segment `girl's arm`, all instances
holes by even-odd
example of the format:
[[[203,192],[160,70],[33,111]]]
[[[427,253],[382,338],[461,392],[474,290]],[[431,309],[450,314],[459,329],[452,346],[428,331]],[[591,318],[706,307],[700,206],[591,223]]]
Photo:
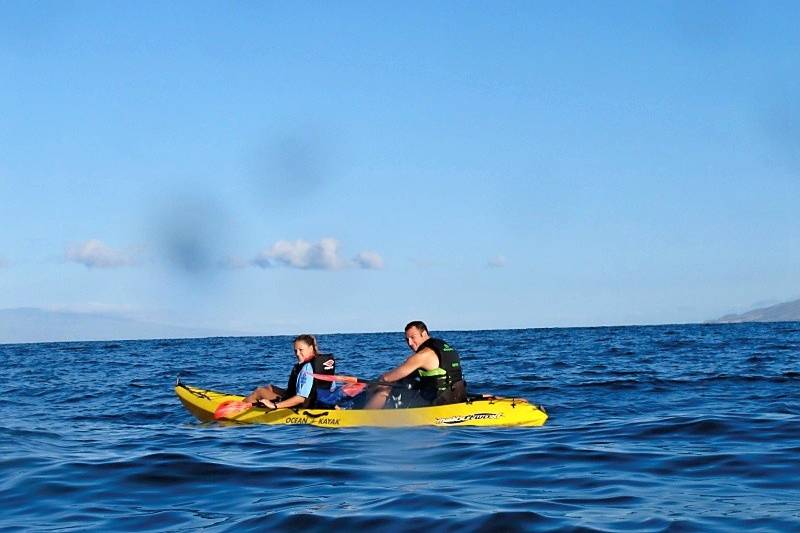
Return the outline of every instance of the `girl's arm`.
[[[281,408],[290,408],[295,406],[300,405],[305,402],[306,398],[299,395],[295,395],[288,399],[276,402],[271,402],[274,404],[276,409]]]

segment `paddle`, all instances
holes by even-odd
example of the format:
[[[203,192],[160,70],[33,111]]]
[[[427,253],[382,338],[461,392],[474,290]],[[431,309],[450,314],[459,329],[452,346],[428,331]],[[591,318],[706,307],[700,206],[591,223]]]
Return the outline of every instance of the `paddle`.
[[[366,380],[354,376],[317,374],[312,374],[315,379],[326,381],[346,383],[342,390],[349,396],[355,396],[361,392],[369,385],[376,385],[387,386],[393,388],[413,389],[413,384],[406,381],[390,382],[379,380]]]
[[[349,384],[342,388],[348,393],[348,396],[354,396],[363,390],[367,385],[373,384],[389,386],[395,388],[412,388],[412,384],[405,382],[387,382],[379,380],[365,380],[354,376],[318,374],[314,373],[312,377],[325,381],[340,382]],[[467,396],[469,401],[484,400],[488,401],[514,399],[509,397],[497,396],[493,394],[472,394]]]
[[[315,373],[313,377],[320,380],[326,381],[347,383],[354,384],[363,384],[368,385],[372,384],[389,386],[394,387],[401,387],[405,388],[409,385],[405,383],[396,383],[377,380],[365,380],[354,376],[338,375],[317,374]]]
[[[366,380],[353,376],[318,374],[314,373],[312,377],[325,381],[347,383],[344,389],[348,396],[354,396],[361,392],[366,386],[372,384],[389,386],[395,388],[399,387],[404,388],[410,388],[410,384],[404,383],[395,383],[376,380]],[[216,409],[213,416],[215,420],[226,419],[231,419],[255,407],[264,407],[255,402],[248,402],[241,400],[229,400],[221,403]]]

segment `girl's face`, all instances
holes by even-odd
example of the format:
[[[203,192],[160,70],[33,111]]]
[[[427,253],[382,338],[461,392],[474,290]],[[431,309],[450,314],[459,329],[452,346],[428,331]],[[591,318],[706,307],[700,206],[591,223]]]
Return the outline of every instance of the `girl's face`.
[[[300,363],[304,362],[310,359],[315,355],[313,346],[303,341],[295,341],[294,344],[294,349],[295,355]]]

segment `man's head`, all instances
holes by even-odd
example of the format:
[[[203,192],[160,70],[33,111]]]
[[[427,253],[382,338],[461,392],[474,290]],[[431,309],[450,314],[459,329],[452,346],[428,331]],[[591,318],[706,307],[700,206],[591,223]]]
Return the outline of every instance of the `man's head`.
[[[413,321],[405,326],[405,336],[407,344],[413,351],[417,351],[420,345],[424,343],[429,337],[429,333],[427,327],[423,321]]]

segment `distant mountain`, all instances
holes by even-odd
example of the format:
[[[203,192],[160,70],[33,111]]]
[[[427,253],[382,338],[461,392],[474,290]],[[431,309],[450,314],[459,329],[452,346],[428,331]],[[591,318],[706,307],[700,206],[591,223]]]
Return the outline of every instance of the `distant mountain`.
[[[741,314],[732,314],[726,315],[716,320],[709,321],[709,323],[731,323],[754,322],[800,321],[800,299],[792,301],[778,304],[767,307],[757,309]]]
[[[16,308],[14,309],[0,309],[0,343],[19,343],[42,342],[108,340],[150,339],[163,338],[191,338],[247,335],[246,333],[197,328],[189,328],[144,322],[106,315],[51,311],[35,308]]]

